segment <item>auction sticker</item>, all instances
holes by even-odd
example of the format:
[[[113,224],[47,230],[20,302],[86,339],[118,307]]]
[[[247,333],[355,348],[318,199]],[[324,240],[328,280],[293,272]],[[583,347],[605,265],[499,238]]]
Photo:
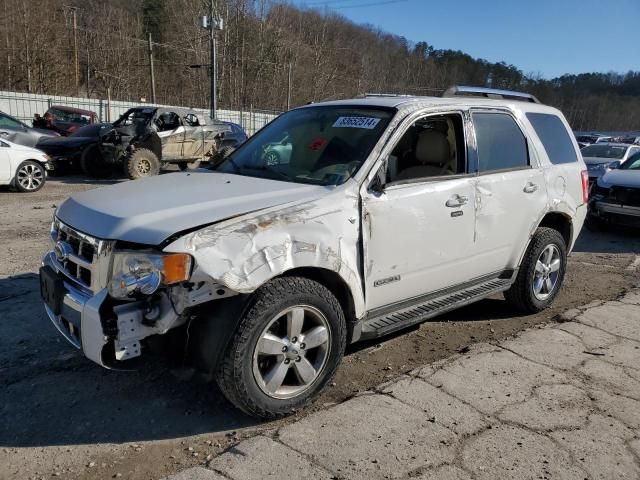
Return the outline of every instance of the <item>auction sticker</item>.
[[[370,129],[374,129],[380,120],[379,118],[369,117],[339,117],[333,125],[333,127],[338,128],[353,128]]]

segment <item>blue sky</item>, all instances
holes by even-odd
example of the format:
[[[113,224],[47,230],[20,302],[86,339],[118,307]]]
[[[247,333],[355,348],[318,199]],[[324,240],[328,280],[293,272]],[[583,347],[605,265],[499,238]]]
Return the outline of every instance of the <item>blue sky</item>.
[[[289,0],[294,4],[333,9],[357,23],[370,24],[389,32],[404,36],[413,42],[425,41],[437,48],[461,50],[475,57],[484,58],[492,62],[503,61],[514,64],[526,73],[539,73],[547,79],[566,73],[572,73],[640,70],[640,0],[528,0],[328,0]]]

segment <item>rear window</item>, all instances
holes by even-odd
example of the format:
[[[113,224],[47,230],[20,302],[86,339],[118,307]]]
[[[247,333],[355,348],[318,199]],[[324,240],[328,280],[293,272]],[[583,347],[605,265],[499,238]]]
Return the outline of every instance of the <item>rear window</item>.
[[[529,161],[526,140],[521,130],[510,115],[499,113],[473,113],[473,120],[476,132],[478,156],[478,168],[480,173],[495,171],[515,169],[528,167]]]
[[[574,146],[568,133],[562,121],[556,115],[539,113],[527,113],[526,116],[534,128],[544,147],[548,157],[552,164],[558,164],[573,163],[578,161]]]

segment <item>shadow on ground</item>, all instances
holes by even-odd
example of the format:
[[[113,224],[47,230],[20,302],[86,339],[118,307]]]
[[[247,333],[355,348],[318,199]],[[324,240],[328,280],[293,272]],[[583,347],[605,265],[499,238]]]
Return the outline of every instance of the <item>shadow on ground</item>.
[[[165,439],[231,430],[256,424],[255,420],[248,418],[229,405],[213,383],[193,378],[182,380],[158,363],[148,362],[135,372],[109,371],[92,363],[61,337],[47,318],[39,298],[39,286],[36,274],[27,274],[0,279],[0,419],[0,446],[38,446],[120,442]]]
[[[640,229],[636,229],[612,225],[604,227],[598,231],[592,231],[587,228],[583,228],[577,240],[574,248],[574,252],[579,253],[611,253],[615,254],[626,253],[640,254]]]

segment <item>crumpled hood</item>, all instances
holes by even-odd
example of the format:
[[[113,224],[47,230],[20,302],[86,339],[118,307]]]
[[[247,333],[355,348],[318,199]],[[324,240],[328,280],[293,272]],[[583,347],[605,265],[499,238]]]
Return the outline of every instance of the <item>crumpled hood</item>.
[[[598,184],[603,187],[608,188],[614,186],[628,187],[635,188],[640,188],[640,170],[624,170],[616,169],[608,172],[599,179]]]
[[[173,234],[250,212],[298,201],[314,199],[326,193],[328,187],[308,185],[201,170],[192,172],[167,174],[118,184],[75,194],[61,204],[56,214],[62,222],[84,233],[103,239],[120,240],[149,245],[158,245]]]

